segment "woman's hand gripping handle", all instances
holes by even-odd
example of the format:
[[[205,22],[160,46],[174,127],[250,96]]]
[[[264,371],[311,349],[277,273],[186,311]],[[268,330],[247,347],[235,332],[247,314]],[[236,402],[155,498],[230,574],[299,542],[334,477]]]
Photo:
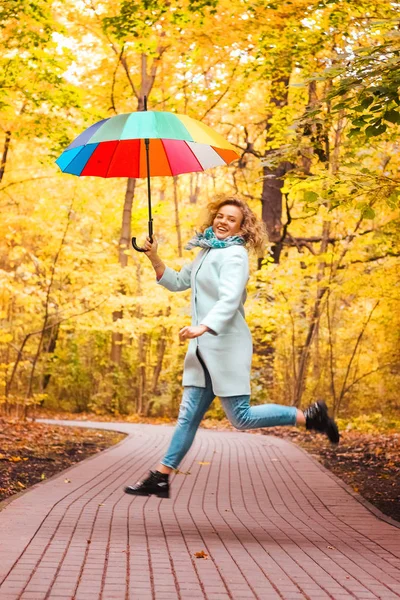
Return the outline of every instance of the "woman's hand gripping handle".
[[[144,246],[144,250],[147,257],[150,261],[155,271],[157,279],[161,279],[161,278],[164,273],[166,267],[164,263],[158,255],[157,250],[158,252],[158,244],[157,240],[155,236],[153,236],[153,240],[151,243],[150,237],[147,237]]]

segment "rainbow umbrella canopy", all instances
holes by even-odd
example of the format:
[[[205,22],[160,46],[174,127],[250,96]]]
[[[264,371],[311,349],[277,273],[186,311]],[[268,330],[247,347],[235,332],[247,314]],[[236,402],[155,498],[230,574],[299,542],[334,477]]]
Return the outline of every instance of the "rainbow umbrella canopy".
[[[235,147],[212,129],[199,121],[184,115],[167,112],[148,111],[121,114],[102,120],[88,128],[71,143],[56,161],[62,172],[80,176],[148,178],[149,234],[151,239],[153,231],[152,226],[150,176],[172,176],[192,172],[201,172],[208,168],[229,164],[239,156]],[[144,251],[136,245],[136,238],[132,238],[133,247],[139,251]]]

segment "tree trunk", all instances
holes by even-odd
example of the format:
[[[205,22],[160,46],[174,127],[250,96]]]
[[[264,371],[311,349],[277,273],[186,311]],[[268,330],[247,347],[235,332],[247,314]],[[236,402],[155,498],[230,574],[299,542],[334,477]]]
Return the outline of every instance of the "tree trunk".
[[[46,348],[46,352],[50,354],[54,353],[56,348],[59,331],[59,322],[56,322],[54,326],[47,330],[49,339],[48,340]],[[45,391],[50,381],[51,375],[50,373],[45,373],[43,377],[42,387]]]
[[[263,185],[261,198],[262,208],[262,218],[265,223],[270,243],[272,244],[271,253],[275,264],[279,263],[283,242],[281,238],[282,222],[282,195],[281,190],[283,186],[283,177],[293,166],[290,162],[284,161],[274,169],[267,166],[263,166]],[[279,78],[276,82],[277,95],[270,100],[278,109],[286,106],[288,102],[288,88],[290,77],[290,73]],[[266,141],[269,141],[270,119],[267,117],[266,134]],[[268,149],[263,157],[267,158],[269,153]]]
[[[129,248],[131,236],[131,219],[136,180],[132,178],[128,178],[124,202],[123,215],[121,233],[119,243],[119,263],[122,268],[126,267],[128,263],[128,256],[126,252]],[[112,332],[111,350],[110,361],[117,365],[121,365],[123,335],[118,332]],[[112,316],[114,323],[121,319],[123,315],[122,309],[118,311],[114,311]],[[121,293],[125,293],[124,289],[120,287],[119,292]]]
[[[11,131],[6,131],[2,158],[0,166],[0,183],[2,180],[4,175],[8,152],[9,150],[11,138]]]
[[[122,268],[128,265],[128,257],[125,253],[129,247],[131,235],[131,224],[132,206],[135,189],[135,179],[129,177],[124,202],[123,216],[119,250],[119,261]],[[159,63],[162,55],[165,49],[161,44],[157,49],[158,55],[154,58],[148,73],[148,58],[146,54],[141,54],[141,85],[139,93],[136,95],[137,101],[137,111],[142,111],[144,108],[144,96],[148,97],[154,84]],[[115,332],[112,335],[110,361],[116,365],[121,365],[123,337],[121,333]],[[123,315],[122,309],[113,313],[113,323],[117,322]],[[125,58],[123,63],[129,82],[132,83],[130,78],[128,65]],[[160,37],[165,37],[162,33]],[[122,289],[119,292],[124,293]]]
[[[138,373],[136,391],[136,412],[139,414],[143,414],[145,405],[147,380],[146,373],[146,358],[147,334],[140,333],[138,341]],[[136,273],[137,295],[141,296],[142,292],[141,277],[141,262],[135,255],[134,260],[136,264]],[[142,309],[140,305],[138,305],[135,312],[135,317],[140,321],[142,317]]]
[[[54,257],[51,272],[50,282],[47,285],[45,305],[45,314],[43,320],[43,324],[41,329],[40,336],[36,352],[32,362],[31,372],[30,373],[27,393],[26,398],[28,401],[33,395],[33,385],[35,372],[42,348],[44,339],[47,331],[49,318],[50,318],[49,312],[50,306],[50,296],[52,289],[56,268],[60,254],[65,242],[70,223],[73,206],[73,200],[72,200],[67,217],[67,221],[59,247]],[[25,416],[27,416],[27,403],[25,409]]]
[[[157,361],[153,371],[153,375],[151,384],[150,388],[151,396],[147,398],[147,401],[145,405],[144,413],[146,417],[149,417],[153,406],[155,401],[154,396],[158,395],[158,385],[159,377],[161,373],[164,356],[167,345],[166,332],[166,328],[162,326],[161,336],[157,343],[156,351],[157,357]]]
[[[305,343],[300,352],[298,373],[294,401],[296,407],[300,406],[302,397],[304,390],[306,378],[306,374],[310,355],[311,345],[315,335],[321,314],[321,304],[329,286],[320,286],[322,280],[324,275],[326,264],[323,258],[318,265],[317,281],[318,285],[317,293],[313,308]],[[330,228],[330,222],[324,222],[323,227],[321,246],[319,254],[322,255],[327,251]]]
[[[200,191],[199,180],[199,173],[192,173],[190,176],[190,202],[191,204],[195,204],[197,203],[197,199]]]
[[[311,125],[307,125],[304,129],[304,135],[309,135],[312,145],[308,149],[303,151],[301,158],[303,170],[305,175],[311,175],[311,170],[312,158],[315,152],[316,146],[319,145],[319,136],[317,130],[316,124],[312,123]],[[316,106],[318,101],[316,81],[310,81],[308,88],[308,99],[307,110],[312,110]]]
[[[139,367],[138,371],[139,371],[137,391],[137,413],[142,416],[145,412],[147,392],[146,390],[147,386],[146,365],[146,357],[147,341],[148,337],[147,334],[140,334],[139,338],[138,357]]]
[[[163,361],[167,344],[167,331],[165,326],[161,326],[161,334],[157,344],[157,360],[156,365],[154,369],[151,388],[151,394],[153,395],[157,394],[157,389],[158,385],[159,377],[161,373]],[[170,306],[168,306],[166,312],[166,317],[169,317],[171,310]]]
[[[311,347],[313,341],[318,332],[318,326],[321,315],[321,307],[322,301],[326,293],[330,289],[328,285],[320,286],[325,276],[326,262],[323,257],[318,264],[317,281],[318,286],[317,293],[307,334],[305,343],[300,352],[299,363],[298,376],[294,401],[295,406],[300,406],[303,393],[304,392]],[[328,134],[324,131],[320,132],[325,145],[324,154],[327,169],[335,176],[339,169],[339,155],[344,123],[343,111],[340,111],[334,138],[333,149],[331,153]],[[324,220],[321,238],[321,244],[319,254],[323,256],[327,250],[329,241],[331,224]],[[315,101],[314,93],[315,89],[310,89],[309,94],[309,101]]]
[[[263,183],[261,200],[262,206],[262,218],[266,226],[269,241],[272,245],[271,251],[274,263],[279,263],[284,240],[281,239],[282,221],[282,198],[283,176],[294,166],[289,162],[285,161],[279,165],[276,169],[272,169],[266,166],[263,169]]]
[[[162,329],[162,337],[158,340],[157,347],[157,361],[156,365],[154,369],[152,382],[151,389],[151,393],[155,395],[157,392],[159,377],[161,373],[164,356],[167,345],[167,340],[165,334],[166,330],[164,326]]]

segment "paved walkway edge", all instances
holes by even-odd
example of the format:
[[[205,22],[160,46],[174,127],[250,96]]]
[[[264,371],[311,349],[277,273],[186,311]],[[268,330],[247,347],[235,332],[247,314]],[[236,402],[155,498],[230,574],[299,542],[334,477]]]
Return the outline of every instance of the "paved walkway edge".
[[[102,454],[106,453],[128,441],[132,434],[128,434],[120,429],[118,429],[118,423],[110,423],[110,425],[116,425],[116,427],[107,427],[108,430],[124,433],[126,437],[118,443],[106,448],[100,452],[79,461],[46,479],[35,484],[1,501],[0,502],[0,512],[6,508],[10,503],[25,495],[40,486],[66,475],[71,470],[81,464],[94,459]],[[57,420],[37,419],[35,420],[44,424],[55,425],[61,425],[61,422]],[[76,425],[72,422],[67,425],[63,422],[62,426],[75,426],[85,428],[84,421],[76,421],[80,425]],[[86,429],[96,429],[96,427],[91,426],[87,426]]]
[[[362,496],[356,492],[346,483],[318,461],[315,457],[299,446],[290,441],[285,439],[285,441],[293,445],[307,456],[319,469],[327,474],[332,479],[343,489],[375,516],[388,524],[400,529],[400,522],[397,521],[386,515],[377,508]],[[97,454],[80,461],[47,479],[36,484],[0,502],[0,512],[11,502],[24,495],[36,487],[63,476],[76,466],[90,460],[127,442],[131,435],[126,433],[123,427],[126,423],[114,422],[104,422],[104,427],[108,430],[126,434],[126,436],[123,440]],[[51,425],[73,426],[90,429],[96,429],[94,425],[89,425],[84,421],[70,421],[68,422],[49,419],[37,419],[38,422]]]
[[[362,496],[353,490],[350,485],[346,483],[322,464],[312,455],[302,448],[289,440],[285,440],[294,445],[300,450],[320,468],[324,472],[332,479],[343,489],[346,491],[356,500],[378,518],[395,527],[400,529],[400,523],[392,518],[386,515],[377,508]]]

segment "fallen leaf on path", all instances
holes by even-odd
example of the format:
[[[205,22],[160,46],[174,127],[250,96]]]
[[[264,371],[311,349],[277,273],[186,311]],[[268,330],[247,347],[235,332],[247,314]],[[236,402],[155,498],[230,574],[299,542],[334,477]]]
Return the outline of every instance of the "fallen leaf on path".
[[[65,478],[64,483],[71,483],[71,480],[70,479],[66,479]]]
[[[198,558],[208,559],[208,554],[203,551],[204,550],[194,553],[194,555],[197,559]]]
[[[205,462],[199,461],[199,463],[197,464],[202,465],[208,465],[211,463],[209,462]]]

